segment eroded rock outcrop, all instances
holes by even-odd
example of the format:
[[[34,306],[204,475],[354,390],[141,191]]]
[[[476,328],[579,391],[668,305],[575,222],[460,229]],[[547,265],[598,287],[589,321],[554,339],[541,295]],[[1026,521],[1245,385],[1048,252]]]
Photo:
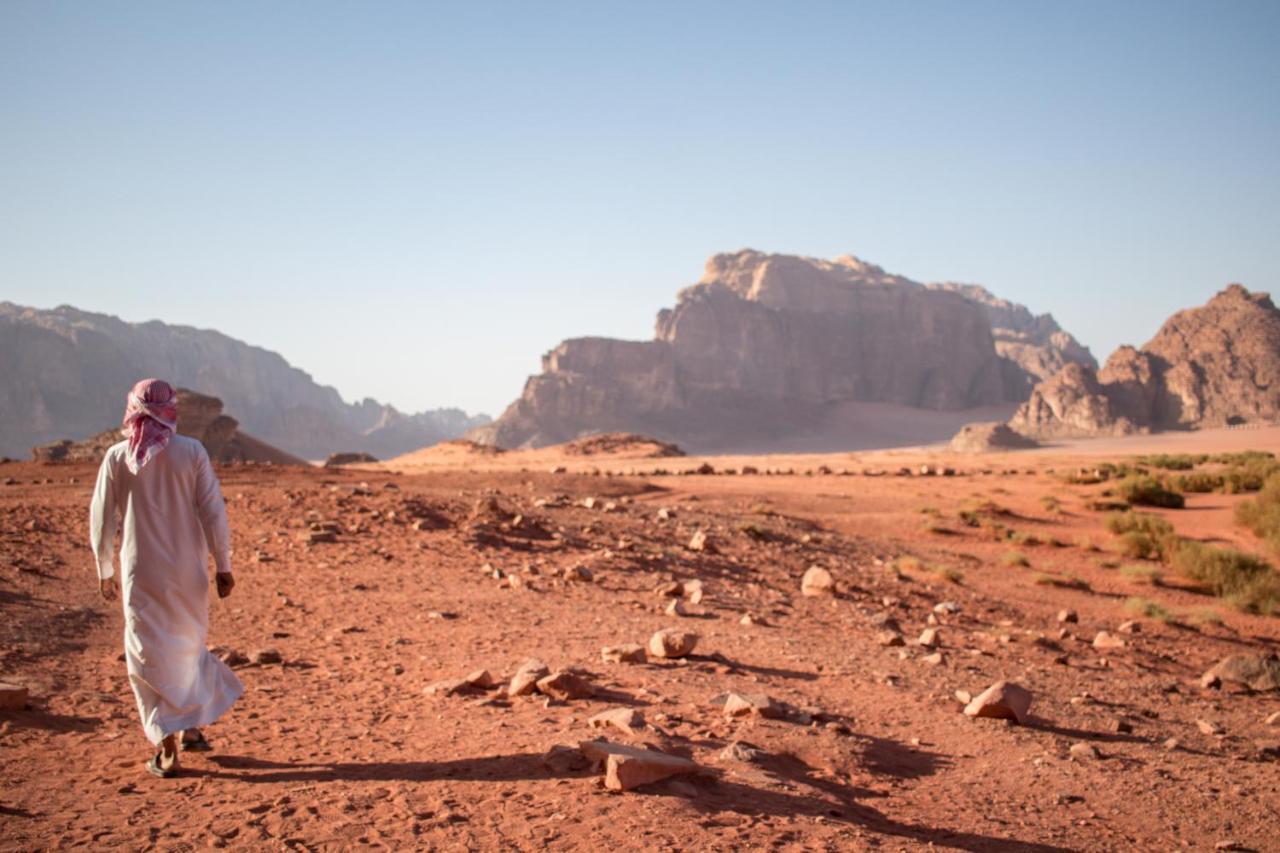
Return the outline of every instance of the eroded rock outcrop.
[[[1016,413],[1009,425],[1024,435],[1046,438],[1116,435],[1145,430],[1203,428],[1280,419],[1280,314],[1267,293],[1252,293],[1239,284],[1231,284],[1203,306],[1175,313],[1143,348],[1120,347],[1097,373],[1075,364],[1036,386],[1026,404]]]
[[[1098,365],[1091,352],[1060,327],[1050,314],[1035,315],[1026,307],[996,296],[978,284],[940,283],[929,287],[956,292],[983,307],[989,319],[996,350],[1003,362],[1007,399],[1024,400],[1036,383],[1054,376],[1069,364],[1078,364],[1096,370]]]
[[[1037,442],[1016,432],[1006,424],[997,422],[967,424],[953,438],[949,446],[952,451],[964,453],[980,453],[1027,449],[1037,447]]]
[[[1011,382],[1011,361],[998,353],[992,330],[993,305],[985,305],[970,293],[949,286],[927,287],[850,256],[824,260],[746,251],[712,256],[700,281],[680,292],[675,307],[659,312],[654,341],[634,341],[588,338],[566,340],[543,357],[543,372],[529,380],[522,394],[493,425],[471,433],[473,437],[505,447],[539,447],[599,432],[638,432],[696,448],[729,447],[739,440],[780,435],[818,425],[833,407],[854,401],[894,404],[944,412],[1025,399],[1022,368]],[[1026,344],[1059,331],[1050,317],[1039,332],[1018,329]],[[1075,351],[1065,344],[1043,360],[1068,359]],[[1023,323],[1022,315],[1010,304],[1011,324]]]
[[[306,462],[239,431],[237,420],[223,413],[223,403],[218,398],[185,389],[178,389],[179,414],[178,433],[201,440],[213,461],[218,463],[243,462],[302,465]],[[66,439],[47,443],[31,449],[34,461],[57,462],[98,462],[110,447],[125,438],[120,428],[116,427],[98,433],[84,441],[76,442]]]

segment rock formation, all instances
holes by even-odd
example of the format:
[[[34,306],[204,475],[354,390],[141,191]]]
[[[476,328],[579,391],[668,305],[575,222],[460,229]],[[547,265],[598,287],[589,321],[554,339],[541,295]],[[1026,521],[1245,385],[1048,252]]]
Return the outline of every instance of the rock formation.
[[[1033,315],[1027,308],[996,296],[980,285],[969,284],[941,283],[929,287],[958,293],[983,307],[991,325],[996,351],[1003,361],[1007,400],[1025,400],[1034,385],[1055,375],[1069,364],[1079,364],[1096,371],[1097,363],[1090,351],[1059,326],[1050,314]]]
[[[1280,419],[1280,314],[1266,293],[1252,293],[1239,284],[1231,284],[1202,307],[1177,312],[1142,349],[1121,346],[1098,372],[1074,364],[1037,386],[1009,424],[1021,434],[1043,438],[1115,435],[1148,430],[1202,428]]]
[[[179,411],[178,433],[201,440],[213,461],[218,463],[241,462],[305,465],[305,461],[239,431],[237,420],[223,413],[222,400],[186,389],[178,389]],[[32,448],[32,458],[36,461],[98,462],[109,448],[124,438],[120,427],[113,427],[78,443],[65,438]]]
[[[950,449],[955,452],[972,453],[995,452],[1034,448],[1038,443],[1014,431],[1007,424],[998,422],[968,424],[963,427],[950,442]]]
[[[0,303],[0,410],[0,454],[16,455],[29,446],[65,436],[86,437],[119,417],[127,390],[141,377],[158,376],[180,386],[196,387],[219,398],[242,419],[246,430],[293,454],[317,460],[337,451],[364,451],[386,458],[464,433],[489,420],[449,408],[409,416],[370,399],[348,405],[332,387],[322,386],[274,352],[245,344],[218,332],[156,322],[132,323],[66,306],[47,311]]]
[[[659,312],[655,340],[640,342],[587,337],[565,341],[543,357],[543,373],[530,378],[522,394],[493,425],[474,432],[473,437],[505,447],[539,447],[598,432],[638,432],[699,449],[730,447],[741,440],[783,435],[821,425],[835,406],[853,401],[887,403],[933,410],[957,410],[1023,400],[1031,368],[1045,372],[1063,361],[1092,358],[1048,317],[1035,318],[1023,308],[996,300],[980,288],[928,287],[846,255],[832,261],[746,251],[712,256],[700,281],[680,292],[675,307]],[[1006,355],[1001,356],[993,335],[993,317],[1008,323]]]

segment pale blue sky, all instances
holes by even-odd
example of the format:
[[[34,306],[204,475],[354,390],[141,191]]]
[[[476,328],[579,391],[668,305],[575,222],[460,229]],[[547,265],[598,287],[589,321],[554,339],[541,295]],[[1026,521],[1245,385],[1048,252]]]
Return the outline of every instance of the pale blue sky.
[[[650,338],[654,316],[715,252],[747,248],[830,257],[847,251],[917,280],[969,280],[1056,317],[1103,358],[1120,342],[1143,343],[1172,310],[1202,302],[1228,281],[1280,291],[1280,2],[743,3],[35,2],[8,0],[0,5],[0,298],[47,308],[64,302],[137,320],[154,318],[212,328],[275,350],[349,398],[371,395],[409,410],[448,404],[497,414],[559,339],[585,334]]]

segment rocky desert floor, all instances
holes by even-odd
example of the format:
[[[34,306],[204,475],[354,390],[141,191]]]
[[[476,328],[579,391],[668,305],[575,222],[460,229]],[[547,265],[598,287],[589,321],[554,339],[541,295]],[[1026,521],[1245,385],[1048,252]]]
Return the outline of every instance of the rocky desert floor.
[[[155,780],[141,768],[149,754],[121,661],[121,605],[99,600],[86,533],[92,468],[28,463],[0,465],[0,680],[28,688],[27,708],[0,711],[0,849],[266,849],[865,850],[1280,850],[1280,693],[1201,687],[1201,674],[1225,656],[1280,650],[1280,619],[1244,615],[1170,577],[1158,585],[1127,571],[1091,502],[1106,485],[1065,485],[1064,471],[1149,450],[1280,449],[1276,430],[1072,445],[1004,456],[952,456],[929,450],[775,458],[642,459],[608,447],[590,458],[551,451],[486,458],[459,447],[390,465],[339,471],[240,466],[220,470],[233,528],[238,584],[231,599],[212,599],[211,644],[232,663],[247,690],[235,709],[206,732],[216,750],[184,756],[181,777]],[[596,738],[692,760],[675,777],[616,792],[579,745]],[[1238,497],[1205,493],[1164,514],[1182,535],[1264,552],[1231,518]],[[1022,722],[965,716],[966,701],[1003,679],[1031,691],[1030,717]],[[647,643],[663,628],[697,634],[691,654],[608,663],[602,648]],[[532,658],[554,675],[522,696],[508,682]],[[1017,545],[963,522],[960,511],[978,512],[1017,534]],[[1157,602],[1170,618],[1134,617],[1130,597]],[[643,755],[619,762],[618,774],[650,771]],[[685,476],[707,462],[717,473]]]

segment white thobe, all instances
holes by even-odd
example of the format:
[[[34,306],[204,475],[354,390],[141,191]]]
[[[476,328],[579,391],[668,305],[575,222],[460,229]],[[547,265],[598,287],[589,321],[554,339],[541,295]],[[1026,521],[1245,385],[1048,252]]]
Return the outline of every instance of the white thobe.
[[[127,440],[110,447],[100,467],[91,507],[91,537],[100,579],[113,577],[116,523],[121,515],[123,538],[120,559],[126,665],[146,736],[153,744],[182,730],[209,724],[226,712],[243,691],[236,675],[207,649],[208,613],[208,552],[213,552],[217,572],[230,572],[230,540],[224,500],[205,449],[198,440],[177,435],[135,475],[126,467]]]

